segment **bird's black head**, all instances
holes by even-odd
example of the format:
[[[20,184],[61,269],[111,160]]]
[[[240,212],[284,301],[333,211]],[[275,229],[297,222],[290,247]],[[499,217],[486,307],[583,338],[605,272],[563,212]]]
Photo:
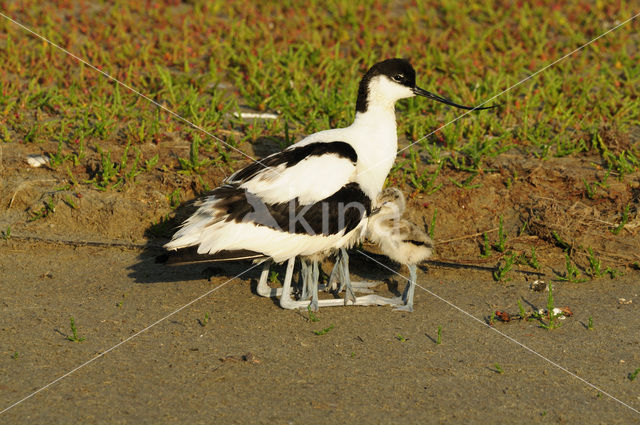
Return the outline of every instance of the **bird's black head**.
[[[399,58],[393,58],[377,63],[369,69],[360,82],[356,107],[356,112],[366,112],[368,105],[368,99],[370,84],[373,78],[381,75],[385,76],[390,80],[411,89],[415,88],[416,82],[416,73],[414,69],[411,65],[408,60]]]
[[[400,99],[417,95],[429,98],[445,104],[463,109],[471,110],[476,109],[489,109],[496,106],[486,107],[479,107],[475,108],[458,104],[446,98],[437,95],[421,88],[416,85],[416,72],[407,59],[395,58],[385,60],[374,65],[369,69],[360,82],[356,107],[356,111],[364,113],[368,109],[371,92],[372,82],[379,76],[385,77],[393,84],[385,89],[390,90],[389,97],[394,102]]]

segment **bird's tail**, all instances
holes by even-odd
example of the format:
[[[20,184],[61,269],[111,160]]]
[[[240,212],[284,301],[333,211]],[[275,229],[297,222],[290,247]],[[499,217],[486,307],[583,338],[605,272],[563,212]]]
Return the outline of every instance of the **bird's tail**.
[[[181,265],[198,263],[230,261],[247,260],[259,260],[269,258],[263,254],[249,250],[224,250],[211,254],[200,254],[197,252],[198,246],[190,246],[165,253],[156,257],[156,263],[167,265]]]

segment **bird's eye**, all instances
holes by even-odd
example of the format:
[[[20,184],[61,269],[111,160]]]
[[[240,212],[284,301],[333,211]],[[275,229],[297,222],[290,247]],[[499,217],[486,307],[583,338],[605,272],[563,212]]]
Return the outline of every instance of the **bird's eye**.
[[[392,76],[392,79],[397,82],[401,82],[404,78],[404,75],[402,74],[396,74]]]

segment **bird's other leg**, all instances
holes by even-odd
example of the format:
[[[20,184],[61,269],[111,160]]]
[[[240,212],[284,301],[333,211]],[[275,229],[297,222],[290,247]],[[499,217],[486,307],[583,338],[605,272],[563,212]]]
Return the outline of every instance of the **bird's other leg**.
[[[286,309],[290,309],[301,308],[297,305],[301,302],[294,301],[291,297],[291,283],[295,262],[295,257],[288,259],[286,272],[282,290],[282,293],[280,297],[280,307]]]
[[[348,256],[345,250],[344,257],[340,250],[336,257],[336,261],[329,278],[329,282],[326,288],[326,290],[338,293],[344,290],[346,286],[346,283],[342,273],[344,267],[345,259],[346,258],[347,273],[348,271]],[[355,292],[366,293],[370,293],[374,292],[370,288],[378,285],[378,282],[355,282],[351,281],[349,275],[347,274],[348,281],[350,282],[352,290]],[[338,287],[338,281],[340,281],[340,285]]]
[[[273,263],[272,259],[268,259],[263,262],[263,267],[257,287],[256,291],[260,296],[267,297],[275,297],[281,295],[282,289],[280,288],[273,288],[269,287],[267,283],[270,267]]]
[[[415,290],[415,286],[417,277],[417,272],[416,265],[408,265],[410,277],[408,282],[403,292],[402,299],[404,305],[398,307],[394,310],[413,312],[413,303]]]
[[[309,306],[312,311],[316,312],[319,310],[318,299],[318,279],[319,277],[318,262],[314,260],[312,267],[311,273],[309,273],[311,281],[309,284],[311,297],[311,301]]]
[[[302,288],[300,298],[300,300],[306,300],[310,298],[312,294],[311,294],[309,286],[311,277],[311,266],[306,259],[301,258],[300,263],[301,261],[301,270],[300,274],[302,282]]]
[[[337,283],[340,278],[340,273],[341,255],[338,253],[336,256],[336,260],[333,268],[329,277],[329,280],[326,288],[330,291],[338,291],[338,283]]]
[[[341,286],[340,290],[344,288],[345,292],[345,306],[349,300],[354,303],[356,302],[356,297],[351,284],[349,269],[349,258],[347,253],[345,249],[341,247],[340,252],[342,259],[342,261],[340,266]]]

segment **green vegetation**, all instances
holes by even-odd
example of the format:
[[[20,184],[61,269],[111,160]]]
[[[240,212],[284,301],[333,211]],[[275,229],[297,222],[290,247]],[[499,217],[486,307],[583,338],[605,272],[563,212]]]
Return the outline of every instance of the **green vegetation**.
[[[496,281],[503,282],[510,280],[506,278],[507,273],[511,270],[514,264],[515,264],[519,257],[516,253],[512,253],[505,257],[503,265],[498,264],[497,269],[493,271],[493,276]]]
[[[589,268],[586,272],[591,278],[595,278],[600,277],[606,274],[609,274],[611,278],[614,278],[621,273],[620,272],[607,266],[604,270],[602,267],[601,262],[595,255],[591,247],[588,247],[587,250],[588,255],[587,257],[589,264]]]
[[[434,211],[429,228],[429,236],[432,240],[434,237],[436,222],[437,212],[437,208],[435,208]]]
[[[624,209],[622,213],[622,215],[620,223],[614,228],[610,231],[615,235],[618,235],[620,232],[628,222],[629,209],[629,205],[627,204]]]
[[[529,259],[527,259],[527,263],[533,268],[537,270],[540,270],[541,266],[537,257],[535,246],[531,246],[531,255]]]
[[[330,326],[321,330],[315,331],[313,332],[317,335],[323,335],[327,333],[333,329],[334,327],[334,325],[332,323]]]
[[[560,327],[560,323],[558,318],[564,315],[562,312],[557,313],[553,310],[555,310],[555,303],[553,295],[553,285],[549,282],[548,289],[547,310],[545,314],[534,312],[533,316],[539,320],[541,327],[547,330],[552,330]]]
[[[544,3],[512,8],[496,2],[463,4],[449,0],[434,5],[418,2],[397,13],[395,4],[371,0],[364,3],[341,0],[326,2],[189,3],[159,2],[152,8],[141,8],[131,0],[114,6],[104,3],[83,12],[82,19],[52,20],[52,5],[30,0],[8,14],[148,97],[142,98],[5,20],[0,85],[0,138],[3,143],[39,144],[48,155],[52,169],[75,184],[87,184],[101,190],[119,190],[137,181],[141,175],[170,170],[186,174],[182,189],[212,168],[233,169],[235,161],[248,159],[238,152],[261,138],[276,138],[284,147],[310,132],[351,123],[359,76],[380,58],[410,57],[418,70],[418,84],[462,103],[479,105],[593,38],[592,29],[633,15],[632,5],[581,0],[550,11]],[[435,192],[447,182],[472,191],[480,186],[473,181],[479,173],[491,172],[491,158],[514,149],[536,159],[597,154],[601,160],[596,165],[620,179],[638,169],[640,154],[633,146],[612,147],[605,136],[613,131],[624,132],[639,123],[640,107],[635,100],[640,79],[640,64],[633,59],[634,40],[628,26],[585,48],[495,99],[504,106],[499,110],[470,113],[452,125],[445,125],[461,115],[461,111],[417,98],[398,103],[399,130],[413,145],[403,152],[391,176],[427,194]],[[276,112],[278,119],[249,121],[238,116],[240,103],[255,111]],[[587,198],[595,198],[601,183],[584,181]],[[167,155],[163,149],[175,145],[189,152]],[[148,98],[176,113],[181,119],[152,104]],[[145,37],[133,37],[130,28]],[[614,230],[622,229],[624,218]]]
[[[197,319],[198,322],[200,326],[205,327],[207,324],[210,318],[210,314],[207,312],[205,314],[203,319]]]
[[[274,271],[271,271],[269,277],[269,282],[272,284],[280,284],[279,277],[279,273]]]
[[[33,212],[31,216],[28,220],[30,222],[38,220],[42,218],[46,217],[55,212],[55,201],[53,196],[50,196],[49,199],[43,202],[43,207],[39,210]]]
[[[573,263],[571,258],[569,254],[565,252],[565,260],[566,274],[562,275],[557,274],[556,277],[558,280],[576,283],[581,283],[586,281],[580,278],[581,275],[577,266]]]
[[[72,332],[72,336],[67,336],[67,340],[74,342],[81,342],[85,340],[85,338],[83,337],[79,337],[78,334],[77,329],[74,318],[70,316],[70,328]]]
[[[487,236],[486,232],[484,233],[483,234],[483,244],[481,248],[481,252],[480,257],[482,258],[486,258],[491,256],[492,254],[491,245]]]
[[[312,310],[310,304],[307,308],[308,313],[310,322],[316,322],[320,321],[320,320]]]
[[[497,252],[504,253],[506,249],[506,235],[504,231],[503,224],[503,219],[501,215],[499,219],[498,237],[498,241],[493,245]]]

